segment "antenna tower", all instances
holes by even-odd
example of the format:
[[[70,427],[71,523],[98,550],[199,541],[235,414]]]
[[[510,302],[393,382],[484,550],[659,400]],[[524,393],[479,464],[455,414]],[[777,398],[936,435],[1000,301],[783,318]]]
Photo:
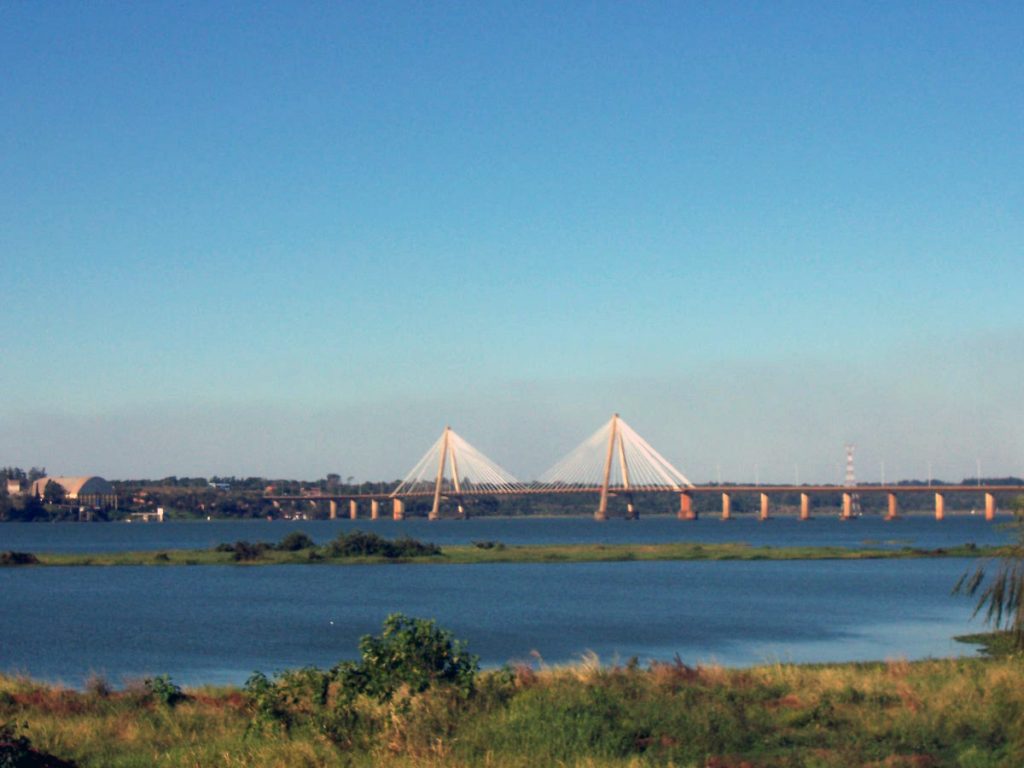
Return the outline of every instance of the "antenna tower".
[[[845,444],[846,460],[846,466],[844,487],[853,488],[857,486],[855,472],[854,455],[856,446],[853,444]],[[851,494],[851,514],[856,517],[861,515],[861,509],[859,495],[855,492]]]

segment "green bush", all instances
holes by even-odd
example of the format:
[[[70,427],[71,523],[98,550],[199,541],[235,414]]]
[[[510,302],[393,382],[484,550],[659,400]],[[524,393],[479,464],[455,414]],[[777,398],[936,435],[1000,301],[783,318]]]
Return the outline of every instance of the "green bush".
[[[0,566],[29,565],[39,563],[38,559],[35,555],[31,553],[12,551],[0,552]]]
[[[242,540],[238,540],[234,544],[226,543],[218,544],[213,550],[219,552],[232,553],[234,561],[247,561],[259,559],[271,546],[262,542],[255,543]]]
[[[302,532],[297,531],[289,534],[282,539],[274,548],[279,551],[284,551],[293,552],[312,548],[316,546],[315,543],[309,536]]]
[[[392,541],[382,538],[375,534],[357,531],[346,534],[342,533],[325,547],[326,554],[333,558],[343,557],[376,556],[390,559],[422,557],[440,555],[442,550],[436,545],[422,542],[406,537]]]
[[[165,706],[172,707],[177,703],[185,698],[180,687],[171,680],[170,676],[165,674],[144,680],[144,686],[147,693],[152,699]]]

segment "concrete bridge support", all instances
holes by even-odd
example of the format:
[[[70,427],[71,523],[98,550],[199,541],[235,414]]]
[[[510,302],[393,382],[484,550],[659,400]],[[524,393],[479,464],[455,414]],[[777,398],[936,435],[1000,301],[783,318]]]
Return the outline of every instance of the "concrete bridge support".
[[[852,493],[844,492],[842,499],[842,506],[841,519],[846,520],[852,519],[852,505],[853,497]]]
[[[935,495],[935,518],[938,522],[944,519],[944,494],[936,492]]]
[[[334,520],[337,518],[338,505],[337,500],[333,499],[329,501],[329,519]]]
[[[800,493],[800,509],[799,520],[806,520],[810,519],[809,508],[810,510],[809,494],[805,493]]]
[[[728,493],[722,493],[722,520],[727,520],[731,519],[731,495]]]
[[[379,517],[379,511],[380,503],[376,498],[371,501],[371,505],[370,520],[377,520]]]
[[[760,495],[760,508],[759,519],[763,521],[769,519],[769,498],[767,494],[762,492]]]
[[[636,520],[640,518],[634,502],[632,494],[627,495],[626,508],[626,520]]]
[[[985,520],[990,521],[994,520],[996,511],[996,505],[995,496],[991,493],[985,493]]]
[[[349,518],[352,520],[356,520],[358,515],[358,502],[354,499],[350,499],[349,504]]]
[[[693,499],[692,494],[684,492],[680,494],[680,505],[678,515],[678,519],[683,520],[697,520],[697,514],[693,507]]]
[[[393,520],[404,520],[405,512],[405,504],[403,500],[399,498],[393,498]]]
[[[895,493],[890,492],[888,495],[888,511],[885,520],[892,520],[896,518],[898,514],[898,501]]]

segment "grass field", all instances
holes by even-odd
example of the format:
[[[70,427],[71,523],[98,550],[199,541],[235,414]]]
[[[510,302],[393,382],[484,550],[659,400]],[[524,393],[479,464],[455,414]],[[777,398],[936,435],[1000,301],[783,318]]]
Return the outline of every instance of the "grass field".
[[[594,658],[560,669],[513,668],[481,673],[468,697],[439,685],[417,694],[405,689],[386,703],[364,696],[340,708],[332,684],[324,689],[322,673],[298,671],[274,681],[274,698],[235,688],[201,688],[170,697],[165,687],[139,684],[116,692],[97,679],[82,693],[17,678],[0,678],[0,721],[7,721],[37,749],[86,766],[117,768],[160,766],[490,766],[494,768],[688,766],[731,768],[876,766],[888,768],[989,767],[1017,768],[1024,764],[1024,660],[1020,657],[829,665],[774,665],[741,670],[673,664],[601,667]]]

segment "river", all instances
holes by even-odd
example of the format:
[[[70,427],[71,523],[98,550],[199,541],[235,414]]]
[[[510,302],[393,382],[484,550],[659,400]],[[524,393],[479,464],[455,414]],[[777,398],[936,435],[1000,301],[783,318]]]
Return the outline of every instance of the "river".
[[[679,657],[686,663],[754,664],[775,661],[829,661],[964,655],[972,649],[954,642],[952,636],[983,628],[970,620],[972,602],[949,595],[953,583],[973,562],[957,559],[847,561],[653,562],[550,564],[221,567],[0,568],[0,669],[80,687],[92,672],[116,682],[165,672],[182,684],[241,683],[254,670],[269,672],[309,664],[324,667],[356,655],[359,636],[377,631],[388,612],[434,618],[466,640],[488,667],[512,661],[552,664],[571,662],[590,650],[606,663]],[[696,541],[746,541],[757,544],[837,544],[847,546],[947,546],[973,541],[979,544],[1004,542],[1008,534],[1001,528],[970,517],[941,521],[915,517],[896,521],[823,519],[802,523],[790,519],[680,522],[667,517],[599,524],[584,519],[425,521],[343,521],[56,525],[0,525],[0,548],[42,552],[193,547],[240,539],[274,541],[299,528],[323,541],[355,526],[389,535],[407,534],[443,544],[487,539],[506,543]]]

